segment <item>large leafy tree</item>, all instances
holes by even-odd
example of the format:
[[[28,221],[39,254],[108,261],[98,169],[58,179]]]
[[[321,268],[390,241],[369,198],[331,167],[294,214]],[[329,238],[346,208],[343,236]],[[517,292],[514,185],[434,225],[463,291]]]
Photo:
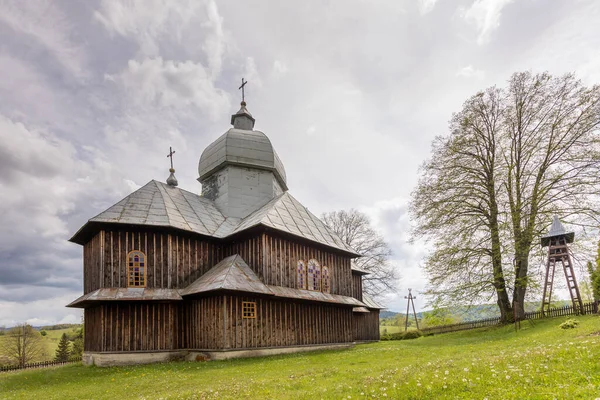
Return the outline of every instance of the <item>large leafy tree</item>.
[[[598,243],[598,248],[596,257],[595,262],[588,262],[587,265],[590,280],[591,292],[594,301],[600,300],[600,240]]]
[[[587,88],[571,75],[553,77],[547,73],[537,74],[526,72],[513,74],[507,88],[490,88],[473,96],[465,102],[461,111],[455,114],[450,122],[450,134],[435,139],[432,157],[423,165],[419,182],[412,196],[411,211],[415,224],[413,239],[423,238],[432,241],[433,251],[426,261],[426,270],[430,278],[430,294],[443,301],[473,302],[487,296],[495,296],[503,321],[510,321],[514,312],[523,313],[525,296],[531,277],[529,259],[533,246],[537,246],[540,234],[548,228],[553,213],[584,225],[598,226],[598,194],[600,190],[600,142],[598,132],[600,124],[600,87]]]

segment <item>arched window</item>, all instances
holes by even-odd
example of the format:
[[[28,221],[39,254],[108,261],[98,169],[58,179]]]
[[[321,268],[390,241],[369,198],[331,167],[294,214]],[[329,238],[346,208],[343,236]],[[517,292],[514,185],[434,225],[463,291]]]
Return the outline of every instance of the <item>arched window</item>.
[[[306,275],[306,266],[304,261],[303,260],[299,260],[297,264],[297,280],[298,288],[302,289],[306,289],[307,288]]]
[[[142,251],[133,250],[128,255],[128,287],[146,287],[146,270],[145,255]]]
[[[308,290],[319,291],[321,290],[321,269],[319,264],[316,260],[312,259],[308,261],[307,269],[308,268],[307,280],[308,286]]]
[[[322,292],[326,293],[330,293],[330,277],[328,267],[324,266],[323,266],[321,270],[322,278]]]

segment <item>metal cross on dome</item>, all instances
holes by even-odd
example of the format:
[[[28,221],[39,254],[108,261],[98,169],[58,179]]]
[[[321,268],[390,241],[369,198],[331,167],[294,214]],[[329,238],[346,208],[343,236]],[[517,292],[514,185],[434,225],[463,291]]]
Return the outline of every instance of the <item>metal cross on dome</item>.
[[[173,154],[175,154],[175,151],[172,150],[172,147],[170,147],[170,151],[168,155],[167,156],[169,159],[170,157],[171,169],[173,169]]]
[[[242,91],[242,102],[245,102],[245,93],[244,88],[248,81],[245,81],[243,77],[242,79],[242,83],[240,87],[237,89],[241,89]]]

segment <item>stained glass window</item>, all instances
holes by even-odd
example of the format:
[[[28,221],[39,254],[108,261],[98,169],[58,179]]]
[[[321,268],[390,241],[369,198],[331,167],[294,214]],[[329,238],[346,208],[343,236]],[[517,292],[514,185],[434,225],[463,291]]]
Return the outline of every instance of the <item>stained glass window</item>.
[[[308,261],[307,269],[308,267],[307,281],[307,285],[309,290],[320,291],[321,289],[321,269],[319,264],[316,260],[312,259]]]
[[[330,277],[328,267],[324,266],[323,266],[321,270],[322,278],[322,292],[326,293],[330,293]]]
[[[145,255],[143,252],[135,250],[137,251],[131,251],[128,255],[128,287],[146,287],[146,272]]]
[[[304,261],[303,260],[299,260],[297,264],[297,272],[298,288],[302,289],[306,289],[307,288],[306,281],[306,266]]]
[[[242,315],[244,319],[255,318],[256,318],[256,302],[242,302],[242,311],[243,311]]]

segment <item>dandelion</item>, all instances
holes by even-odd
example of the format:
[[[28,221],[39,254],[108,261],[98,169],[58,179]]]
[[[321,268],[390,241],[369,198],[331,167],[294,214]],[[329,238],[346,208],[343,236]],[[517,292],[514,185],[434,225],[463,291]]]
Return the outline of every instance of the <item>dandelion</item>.
[[[464,368],[464,372],[469,372],[469,369],[468,368]]]
[[[508,375],[506,375],[506,379],[509,380],[510,378],[510,376]]]
[[[447,385],[443,385],[443,388],[446,389],[447,389]]]
[[[420,381],[419,383],[418,381],[417,386],[419,386],[420,388],[421,384]]]
[[[447,370],[445,370],[445,375],[448,375],[449,373],[449,371]]]

